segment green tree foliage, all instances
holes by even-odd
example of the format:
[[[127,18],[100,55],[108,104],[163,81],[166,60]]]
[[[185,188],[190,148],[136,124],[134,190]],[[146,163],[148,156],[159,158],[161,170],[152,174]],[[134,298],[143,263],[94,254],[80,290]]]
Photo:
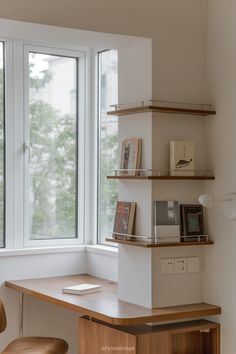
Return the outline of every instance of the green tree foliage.
[[[30,164],[30,173],[31,235],[31,239],[44,238],[76,237],[76,192],[77,188],[76,177],[76,144],[77,139],[76,124],[76,115],[62,114],[49,104],[38,98],[37,91],[45,87],[50,81],[52,77],[51,73],[45,70],[40,77],[32,76],[33,67],[31,64],[30,69],[30,109],[29,113],[30,123],[30,143],[32,147],[32,158]]]

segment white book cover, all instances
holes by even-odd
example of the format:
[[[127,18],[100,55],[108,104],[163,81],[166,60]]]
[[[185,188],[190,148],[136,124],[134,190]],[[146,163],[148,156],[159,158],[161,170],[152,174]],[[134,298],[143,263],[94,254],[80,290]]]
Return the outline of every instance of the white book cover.
[[[154,232],[155,230],[155,236],[159,238],[159,242],[165,242],[163,243],[172,242],[180,242],[180,225],[155,225]]]
[[[194,142],[192,141],[171,141],[170,144],[170,171],[171,169],[170,175],[175,176],[194,176]]]
[[[103,286],[95,284],[91,284],[83,283],[85,284],[80,284],[72,286],[62,288],[62,292],[65,293],[79,295],[91,293],[98,291],[99,291],[103,288],[101,287]]]

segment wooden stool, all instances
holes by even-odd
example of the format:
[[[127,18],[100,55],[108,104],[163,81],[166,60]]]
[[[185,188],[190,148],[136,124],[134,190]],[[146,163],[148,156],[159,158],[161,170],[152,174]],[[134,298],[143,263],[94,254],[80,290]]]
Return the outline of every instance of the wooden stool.
[[[68,350],[68,344],[63,340],[58,338],[44,337],[24,337],[15,340],[10,343],[4,350],[1,354],[59,354],[66,354]],[[0,298],[0,333],[4,331],[6,327],[7,322],[6,317],[4,306]]]

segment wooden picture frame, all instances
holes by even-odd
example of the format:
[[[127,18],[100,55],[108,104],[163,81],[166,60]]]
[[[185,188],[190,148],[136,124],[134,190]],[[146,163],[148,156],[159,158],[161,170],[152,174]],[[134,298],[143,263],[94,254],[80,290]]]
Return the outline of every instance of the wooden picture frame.
[[[182,241],[186,242],[187,241],[196,241],[200,238],[198,237],[194,237],[195,235],[198,236],[204,235],[204,221],[203,206],[198,204],[182,204],[181,206],[180,204],[181,220],[181,235],[184,236],[193,236],[188,239],[189,238],[182,238]]]

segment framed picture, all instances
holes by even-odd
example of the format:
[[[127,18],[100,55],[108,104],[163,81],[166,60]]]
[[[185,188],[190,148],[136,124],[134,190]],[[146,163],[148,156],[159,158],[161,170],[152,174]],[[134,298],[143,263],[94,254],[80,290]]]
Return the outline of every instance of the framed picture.
[[[182,204],[181,206],[180,204],[181,220],[181,235],[186,236],[195,236],[204,235],[204,220],[203,209],[202,205],[196,204]],[[181,239],[184,241],[194,241],[198,240],[198,237],[194,238],[195,237],[192,237],[188,239]]]

